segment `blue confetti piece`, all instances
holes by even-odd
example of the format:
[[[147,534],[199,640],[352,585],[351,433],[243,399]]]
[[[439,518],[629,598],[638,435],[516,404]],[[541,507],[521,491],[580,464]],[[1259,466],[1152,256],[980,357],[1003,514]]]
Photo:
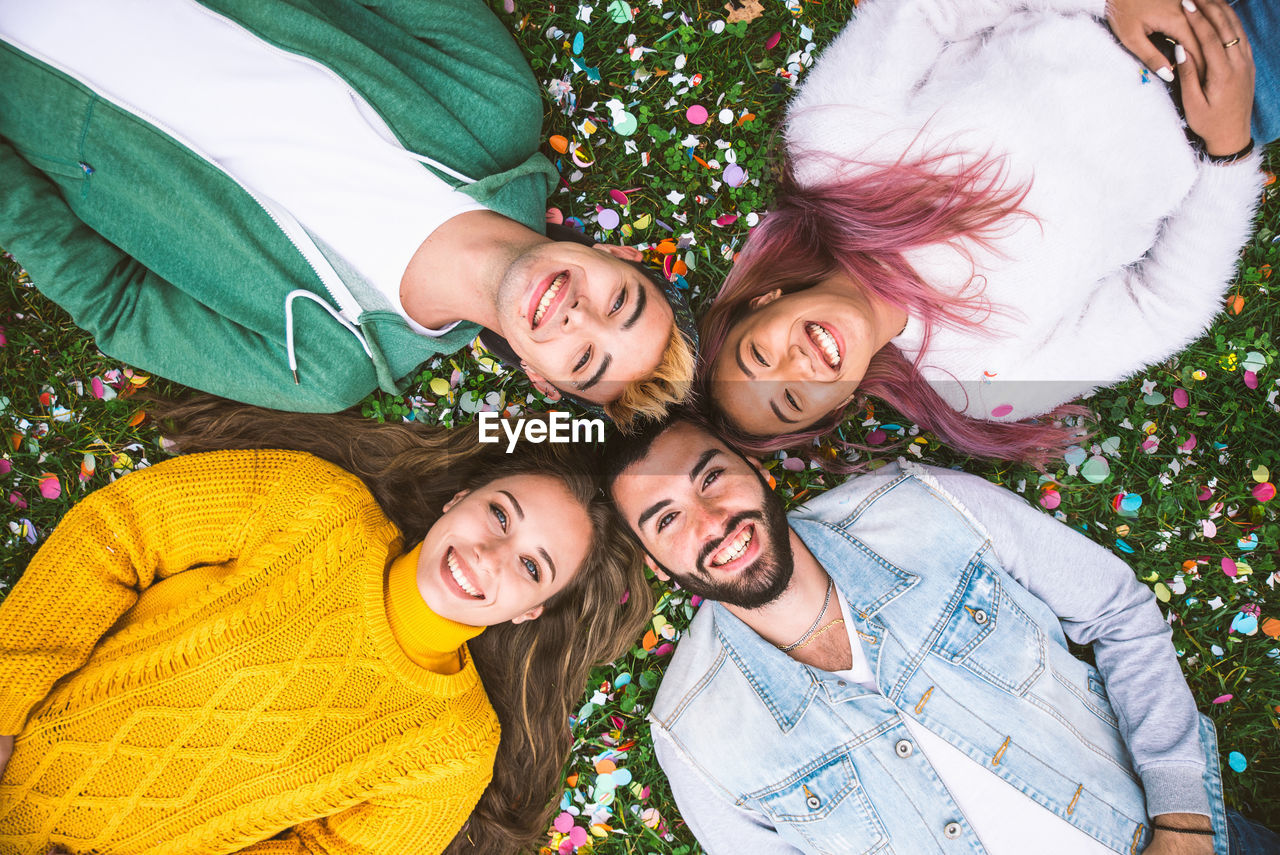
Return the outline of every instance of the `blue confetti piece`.
[[[1231,769],[1238,773],[1242,773],[1246,770],[1248,765],[1247,760],[1244,755],[1237,751],[1232,751],[1228,757],[1228,763]]]
[[[1117,538],[1115,542],[1116,547],[1122,551],[1129,554],[1134,554],[1134,548],[1121,538]]]
[[[585,44],[584,35],[581,31],[575,34],[572,44],[572,50],[575,55],[580,55],[582,52]]]

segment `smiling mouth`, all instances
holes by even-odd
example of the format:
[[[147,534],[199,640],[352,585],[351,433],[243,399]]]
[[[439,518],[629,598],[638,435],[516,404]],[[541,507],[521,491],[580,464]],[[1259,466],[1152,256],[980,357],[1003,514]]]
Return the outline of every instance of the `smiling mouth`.
[[[473,598],[479,600],[484,599],[484,595],[471,581],[466,574],[457,558],[456,553],[453,547],[449,547],[446,553],[446,564],[453,580],[464,593]]]
[[[536,329],[540,324],[561,289],[568,281],[568,272],[561,272],[551,282],[542,295],[534,310],[531,320],[532,327]]]
[[[754,526],[748,525],[743,528],[739,534],[723,546],[711,556],[711,565],[715,567],[723,566],[744,556],[754,537]]]
[[[843,361],[835,338],[825,326],[815,322],[806,322],[805,326],[806,332],[829,368],[837,371]]]

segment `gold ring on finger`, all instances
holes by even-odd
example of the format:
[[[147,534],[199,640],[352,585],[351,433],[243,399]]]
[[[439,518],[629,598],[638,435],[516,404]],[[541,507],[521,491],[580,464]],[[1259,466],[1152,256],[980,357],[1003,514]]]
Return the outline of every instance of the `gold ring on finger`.
[[[1229,48],[1235,46],[1240,43],[1241,39],[1238,37],[1223,43],[1223,49]]]

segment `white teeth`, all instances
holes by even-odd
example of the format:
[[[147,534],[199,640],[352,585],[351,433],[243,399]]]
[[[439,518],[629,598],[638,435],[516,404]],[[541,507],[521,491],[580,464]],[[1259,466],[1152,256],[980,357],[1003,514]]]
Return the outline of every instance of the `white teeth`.
[[[540,323],[547,309],[567,278],[565,274],[561,273],[554,279],[541,298],[535,310],[533,317],[533,323],[535,326]]]
[[[742,556],[745,552],[752,539],[752,527],[747,527],[734,541],[722,549],[713,557],[712,564],[716,566],[722,566]]]
[[[820,324],[810,322],[806,323],[806,330],[812,339],[820,346],[827,364],[833,369],[839,367],[841,359],[834,337]]]
[[[447,554],[447,563],[452,576],[455,582],[469,595],[478,599],[482,598],[483,594],[471,584],[463,573],[455,557],[454,551],[451,547]]]

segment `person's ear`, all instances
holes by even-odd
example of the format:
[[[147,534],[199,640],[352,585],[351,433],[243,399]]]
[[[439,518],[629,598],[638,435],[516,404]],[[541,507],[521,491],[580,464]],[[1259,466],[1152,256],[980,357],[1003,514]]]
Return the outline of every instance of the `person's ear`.
[[[664,582],[669,582],[671,577],[663,570],[652,556],[646,553],[644,557],[645,566],[660,580]]]
[[[620,259],[627,261],[638,262],[643,260],[643,253],[639,250],[633,247],[599,243],[595,243],[593,248],[610,254]]]
[[[560,400],[562,396],[561,392],[545,378],[529,367],[525,361],[521,360],[520,364],[521,368],[527,376],[530,382],[546,397],[551,401],[556,402]]]
[[[515,624],[519,624],[529,620],[536,620],[543,612],[544,606],[540,604],[526,611],[526,612],[511,619],[511,623]]]
[[[776,288],[766,293],[756,296],[749,301],[749,305],[753,310],[758,309],[771,303],[783,296],[780,288]]]
[[[470,490],[465,489],[457,492],[443,507],[443,512],[446,513],[469,494]]]

